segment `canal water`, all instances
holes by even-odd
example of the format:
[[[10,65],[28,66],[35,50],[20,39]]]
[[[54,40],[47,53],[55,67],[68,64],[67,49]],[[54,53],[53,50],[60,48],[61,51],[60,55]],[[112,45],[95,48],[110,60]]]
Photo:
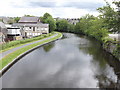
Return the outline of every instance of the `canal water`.
[[[120,62],[102,49],[100,44],[96,41],[95,40],[82,35],[73,34],[69,33],[63,33],[64,37],[60,40],[50,43],[39,48],[35,50],[28,54],[20,60],[5,73],[2,77],[2,87],[5,88],[119,88],[120,86]]]

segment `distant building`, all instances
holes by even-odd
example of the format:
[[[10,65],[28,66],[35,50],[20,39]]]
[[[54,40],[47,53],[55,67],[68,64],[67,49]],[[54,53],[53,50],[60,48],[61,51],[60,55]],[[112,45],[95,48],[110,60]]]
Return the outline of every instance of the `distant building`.
[[[14,19],[11,17],[0,17],[0,21],[1,21],[5,24],[10,24],[14,23]]]
[[[12,41],[13,40],[21,40],[22,38],[21,31],[19,27],[14,27],[11,25],[6,25],[7,29],[8,33],[7,31],[7,36],[8,40]]]
[[[49,24],[45,24],[41,23],[39,18],[37,17],[23,17],[17,22],[19,23],[15,23],[11,26],[15,27],[19,27],[21,29],[21,33],[23,37],[32,37],[37,36],[42,34],[46,34],[49,33]]]
[[[66,20],[71,24],[76,25],[79,21],[80,23],[80,19],[78,18],[70,18],[72,19],[67,18]]]
[[[75,25],[79,22],[80,22],[80,19],[78,18],[62,18],[58,17],[53,19],[56,21],[59,20],[67,20],[68,22],[69,23]]]
[[[0,43],[6,42],[5,41],[5,40],[7,37],[7,29],[4,23],[2,22],[0,22]]]

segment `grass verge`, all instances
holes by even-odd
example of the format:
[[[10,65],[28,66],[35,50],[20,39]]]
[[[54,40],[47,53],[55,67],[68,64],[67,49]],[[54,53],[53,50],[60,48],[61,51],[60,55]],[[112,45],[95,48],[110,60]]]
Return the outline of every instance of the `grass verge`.
[[[47,40],[45,40],[41,42],[36,43],[25,47],[17,50],[12,53],[9,54],[3,58],[2,59],[1,61],[0,59],[0,70],[2,70],[2,68],[3,68],[11,62],[17,57],[23,53],[39,45],[41,45],[45,43],[50,42],[57,39],[62,36],[62,34],[58,32],[55,32],[59,34],[57,36]]]
[[[17,40],[6,43],[2,44],[0,47],[1,51],[0,49],[0,53],[4,52],[13,48],[24,45],[25,44],[39,40],[44,39],[46,37],[51,36],[55,33],[53,32],[48,34],[43,34],[39,36],[27,39],[21,40]]]

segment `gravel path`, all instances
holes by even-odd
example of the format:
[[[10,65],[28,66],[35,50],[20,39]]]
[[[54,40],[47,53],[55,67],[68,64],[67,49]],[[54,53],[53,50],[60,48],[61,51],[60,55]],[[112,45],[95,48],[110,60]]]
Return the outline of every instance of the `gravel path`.
[[[56,34],[54,35],[44,39],[33,42],[27,44],[14,48],[11,49],[2,53],[0,53],[1,55],[0,56],[0,60],[7,55],[17,50],[27,46],[33,44],[44,41],[45,40],[47,40],[57,36],[59,34]]]

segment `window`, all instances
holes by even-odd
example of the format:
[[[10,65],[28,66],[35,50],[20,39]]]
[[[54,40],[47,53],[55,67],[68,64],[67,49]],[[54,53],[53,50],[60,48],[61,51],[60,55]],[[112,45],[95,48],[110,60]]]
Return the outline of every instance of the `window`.
[[[35,27],[33,27],[33,31],[35,31]]]

